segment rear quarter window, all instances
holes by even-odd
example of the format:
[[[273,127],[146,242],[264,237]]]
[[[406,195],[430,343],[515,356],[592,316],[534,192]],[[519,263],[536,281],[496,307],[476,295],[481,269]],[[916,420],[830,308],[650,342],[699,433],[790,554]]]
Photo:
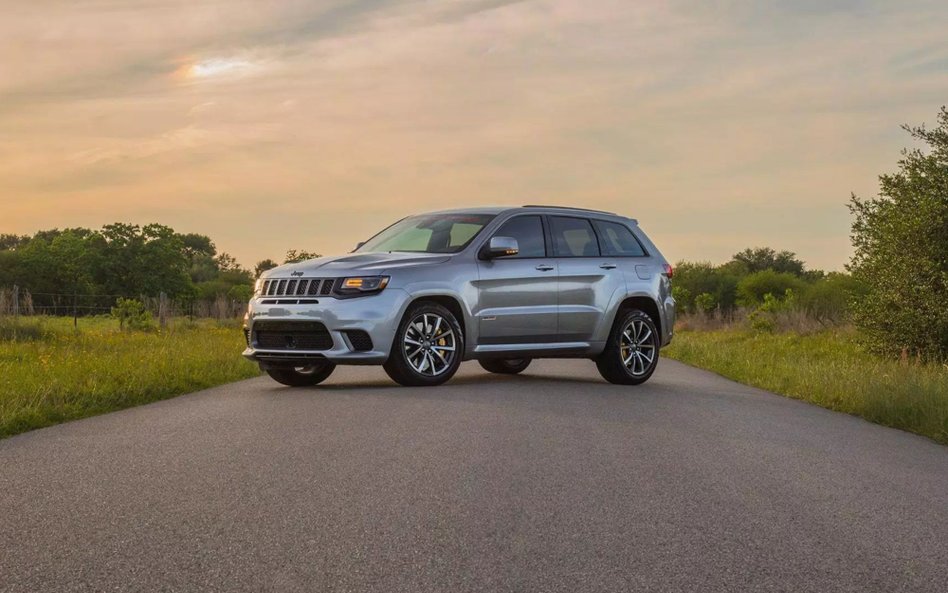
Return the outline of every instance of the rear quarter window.
[[[645,250],[631,231],[624,225],[617,223],[596,220],[594,224],[599,238],[603,255],[625,257],[639,257],[647,255]]]

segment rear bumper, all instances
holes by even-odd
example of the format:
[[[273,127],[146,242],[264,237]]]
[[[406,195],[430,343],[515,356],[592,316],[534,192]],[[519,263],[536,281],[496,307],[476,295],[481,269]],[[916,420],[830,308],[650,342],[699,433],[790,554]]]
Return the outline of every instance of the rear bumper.
[[[382,364],[388,359],[398,324],[409,301],[409,296],[405,291],[395,288],[388,288],[376,295],[346,299],[322,297],[314,304],[290,305],[263,305],[258,298],[251,301],[245,328],[249,345],[242,355],[264,366],[301,366],[313,360],[327,359],[337,364]],[[265,347],[258,344],[256,327],[264,327],[260,322],[279,321],[286,325],[296,322],[321,322],[332,337],[332,346],[326,349],[310,350],[289,346],[279,348]],[[351,331],[361,331],[368,335],[372,342],[370,350],[359,350],[365,346],[347,335]]]

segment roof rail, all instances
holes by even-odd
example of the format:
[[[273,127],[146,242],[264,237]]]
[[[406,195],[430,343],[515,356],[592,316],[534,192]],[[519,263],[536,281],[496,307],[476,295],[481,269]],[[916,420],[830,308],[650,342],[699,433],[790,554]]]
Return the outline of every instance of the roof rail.
[[[613,215],[617,215],[616,213],[607,211],[592,209],[566,206],[548,205],[528,204],[521,207],[528,208],[543,208],[558,209],[578,211]]]

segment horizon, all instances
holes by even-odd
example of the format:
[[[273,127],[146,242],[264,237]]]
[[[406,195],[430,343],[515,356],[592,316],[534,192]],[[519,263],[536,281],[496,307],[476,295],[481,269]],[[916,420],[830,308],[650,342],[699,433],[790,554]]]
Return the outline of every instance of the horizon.
[[[609,210],[637,219],[669,260],[724,262],[743,248],[764,246],[795,252],[811,269],[842,270],[851,255],[849,193],[867,197],[878,194],[878,175],[892,171],[911,138],[899,126],[931,123],[948,96],[948,51],[943,40],[948,4],[923,0],[900,3],[808,0],[791,4],[732,1],[711,6],[699,2],[596,0],[579,7],[565,0],[345,1],[269,3],[167,0],[143,5],[85,2],[17,6],[0,24],[0,59],[9,73],[0,84],[0,203],[0,233],[30,234],[51,228],[100,227],[118,221],[166,224],[181,233],[202,233],[248,268],[266,257],[279,261],[288,249],[340,254],[404,215],[449,208],[542,203]]]

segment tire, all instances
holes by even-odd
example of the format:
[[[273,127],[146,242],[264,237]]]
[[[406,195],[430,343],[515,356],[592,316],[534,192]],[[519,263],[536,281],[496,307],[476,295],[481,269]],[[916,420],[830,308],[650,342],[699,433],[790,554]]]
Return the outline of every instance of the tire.
[[[518,358],[514,359],[490,359],[478,361],[482,368],[489,372],[499,374],[507,374],[511,375],[520,373],[528,367],[533,360],[529,358]]]
[[[321,383],[331,375],[337,366],[329,361],[321,361],[307,367],[289,368],[274,368],[266,370],[270,377],[281,384],[293,387],[299,387],[312,386]]]
[[[603,378],[613,384],[634,385],[643,383],[650,378],[658,364],[660,345],[660,337],[656,325],[649,315],[639,310],[632,309],[619,313],[610,334],[604,351],[596,360],[597,367]]]
[[[389,358],[384,365],[384,371],[397,383],[404,386],[435,386],[445,383],[456,373],[462,360],[464,340],[460,325],[455,316],[446,308],[436,303],[423,301],[410,306],[399,325]]]

